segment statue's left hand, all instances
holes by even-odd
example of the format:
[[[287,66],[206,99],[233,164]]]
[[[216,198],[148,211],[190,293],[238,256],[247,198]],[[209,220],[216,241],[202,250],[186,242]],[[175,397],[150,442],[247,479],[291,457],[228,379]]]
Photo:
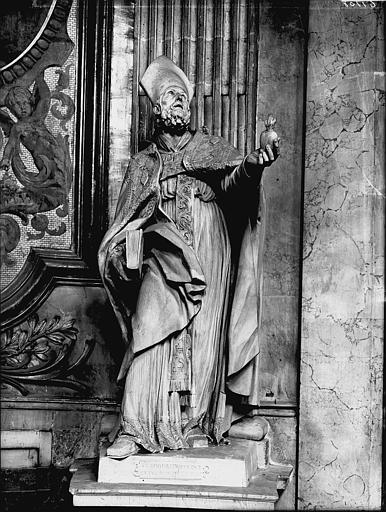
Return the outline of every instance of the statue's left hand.
[[[136,280],[140,278],[140,271],[136,269],[130,269],[126,266],[125,257],[125,248],[123,244],[119,244],[110,251],[109,258],[109,263],[112,268],[114,268],[120,279],[124,281],[131,281]]]
[[[264,149],[260,148],[250,153],[246,158],[244,162],[244,167],[246,171],[249,176],[253,176],[257,172],[262,172],[265,167],[269,167],[280,155],[279,139],[273,141],[272,146],[267,144]]]

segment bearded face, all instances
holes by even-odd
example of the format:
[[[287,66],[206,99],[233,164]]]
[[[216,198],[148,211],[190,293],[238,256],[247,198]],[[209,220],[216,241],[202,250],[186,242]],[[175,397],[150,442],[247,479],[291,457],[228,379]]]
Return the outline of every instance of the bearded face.
[[[186,92],[181,88],[177,86],[173,86],[167,88],[161,95],[153,110],[155,117],[156,128],[173,133],[182,133],[186,131],[189,125],[191,112],[190,111],[188,98]]]

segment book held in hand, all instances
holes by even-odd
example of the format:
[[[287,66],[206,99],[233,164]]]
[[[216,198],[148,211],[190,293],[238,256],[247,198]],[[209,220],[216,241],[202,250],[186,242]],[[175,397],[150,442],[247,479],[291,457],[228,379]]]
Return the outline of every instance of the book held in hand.
[[[126,265],[128,269],[137,270],[140,274],[142,268],[143,254],[143,232],[142,228],[137,230],[126,230]]]

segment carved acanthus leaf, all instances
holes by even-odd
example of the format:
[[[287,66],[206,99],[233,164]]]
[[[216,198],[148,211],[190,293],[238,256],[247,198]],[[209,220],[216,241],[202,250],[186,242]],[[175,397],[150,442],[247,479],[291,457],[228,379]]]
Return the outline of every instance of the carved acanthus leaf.
[[[41,384],[63,386],[79,391],[87,390],[85,384],[65,378],[70,374],[83,362],[87,359],[95,343],[93,340],[86,340],[83,352],[74,363],[69,364],[68,360],[75,346],[79,330],[74,326],[75,320],[57,316],[48,321],[47,319],[39,320],[38,315],[34,315],[27,320],[26,325],[5,331],[1,335],[0,351],[1,381],[19,390],[25,396],[29,392],[23,384]]]

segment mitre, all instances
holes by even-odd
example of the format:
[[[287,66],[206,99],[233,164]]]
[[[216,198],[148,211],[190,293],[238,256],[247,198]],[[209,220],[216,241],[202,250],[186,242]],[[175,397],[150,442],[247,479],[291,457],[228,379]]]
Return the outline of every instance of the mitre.
[[[172,86],[178,86],[183,88],[187,94],[189,102],[189,104],[193,96],[194,90],[192,85],[183,71],[171,60],[165,56],[160,56],[153,60],[144,73],[140,81],[140,84],[151,101],[153,105],[156,104],[160,96],[165,89]]]

